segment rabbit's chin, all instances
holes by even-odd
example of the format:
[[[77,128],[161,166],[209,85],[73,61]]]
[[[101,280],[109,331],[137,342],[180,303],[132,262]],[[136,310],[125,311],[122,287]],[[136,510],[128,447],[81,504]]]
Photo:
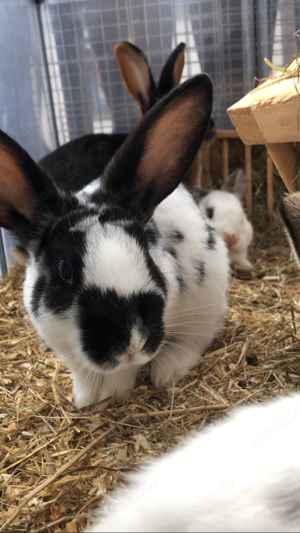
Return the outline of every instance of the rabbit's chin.
[[[72,372],[74,401],[77,408],[82,408],[92,404],[99,404],[96,408],[105,409],[113,402],[117,400],[122,400],[127,392],[134,389],[136,377],[141,367],[153,360],[160,351],[161,345],[153,354],[138,353],[134,363],[124,359],[118,366],[113,369],[102,369],[102,367],[86,359],[85,366],[81,367],[79,371]]]

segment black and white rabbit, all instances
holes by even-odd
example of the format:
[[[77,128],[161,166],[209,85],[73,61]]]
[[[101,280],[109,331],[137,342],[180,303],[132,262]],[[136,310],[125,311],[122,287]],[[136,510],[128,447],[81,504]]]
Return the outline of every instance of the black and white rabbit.
[[[151,463],[129,478],[130,486],[118,490],[108,498],[89,531],[94,532],[154,532],[158,531],[179,532],[278,532],[282,531],[295,532],[300,531],[300,393],[277,399],[265,404],[242,407],[229,413],[227,417],[199,433],[174,451]],[[296,259],[300,266],[300,192],[285,196],[280,206],[280,215]]]
[[[251,243],[253,236],[253,227],[247,218],[243,208],[247,194],[249,181],[244,168],[239,168],[231,174],[220,190],[204,191],[199,191],[198,199],[201,206],[209,219],[211,225],[221,237],[222,236],[228,247],[230,261],[233,267],[239,270],[251,270],[253,266],[248,258],[248,248]]]
[[[102,174],[105,168],[117,150],[124,142],[129,133],[108,134],[100,133],[94,134],[92,133],[73,140],[61,146],[40,160],[39,164],[51,175],[58,186],[66,191],[77,192]],[[130,42],[119,42],[114,49],[114,53],[127,90],[136,101],[139,107],[141,119],[149,111],[155,102],[179,84],[184,64],[185,43],[181,43],[173,50],[162,70],[158,85],[156,86],[146,57],[140,49]]]
[[[109,162],[128,136],[126,133],[98,134],[91,133],[71,141],[61,146],[43,158],[38,164],[52,177],[58,187],[67,192],[77,192],[101,175]],[[140,49],[131,43],[127,42],[120,42],[115,46],[114,51],[124,83],[129,93],[135,99],[140,109],[140,120],[158,100],[179,84],[184,64],[185,43],[180,43],[170,55],[162,70],[157,87],[154,81],[153,76],[146,57]],[[198,176],[201,164],[200,154],[197,154],[185,177],[185,183],[192,186]],[[17,264],[21,266],[25,266],[29,257],[22,246],[14,246],[11,250],[11,254]],[[209,146],[214,142],[216,134],[216,127],[212,118],[201,146],[203,149]]]
[[[0,225],[13,231],[29,253],[24,290],[24,302],[32,321],[41,337],[66,364],[72,372],[76,406],[81,407],[109,397],[116,389],[118,399],[134,387],[136,376],[141,365],[152,362],[152,381],[157,388],[178,380],[200,361],[201,355],[220,329],[227,309],[227,293],[229,266],[225,243],[210,226],[190,193],[180,183],[196,153],[208,127],[212,105],[212,84],[208,75],[202,74],[187,81],[157,102],[119,150],[100,179],[76,195],[61,192],[50,178],[17,143],[2,132],[0,136]]]

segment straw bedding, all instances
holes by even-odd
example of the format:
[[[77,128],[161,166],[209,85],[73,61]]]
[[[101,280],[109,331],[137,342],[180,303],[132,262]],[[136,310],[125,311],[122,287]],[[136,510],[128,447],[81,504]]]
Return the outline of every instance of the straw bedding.
[[[32,532],[81,531],[87,524],[91,511],[98,501],[102,501],[104,493],[125,480],[127,473],[136,466],[170,449],[187,434],[208,424],[232,407],[252,402],[260,402],[299,388],[300,372],[300,274],[292,259],[281,229],[275,224],[273,228],[257,235],[250,254],[255,267],[251,274],[233,275],[230,290],[230,309],[224,329],[205,355],[203,362],[176,386],[159,392],[151,386],[147,368],[139,379],[137,388],[128,394],[124,402],[102,412],[96,407],[78,411],[73,406],[70,377],[67,370],[51,353],[47,352],[30,325],[22,304],[22,270],[14,268],[0,283],[0,493],[0,531],[28,531]]]

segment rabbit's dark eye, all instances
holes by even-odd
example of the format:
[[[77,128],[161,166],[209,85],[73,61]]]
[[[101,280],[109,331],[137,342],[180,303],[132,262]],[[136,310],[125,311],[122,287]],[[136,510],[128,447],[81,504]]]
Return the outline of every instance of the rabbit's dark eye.
[[[207,208],[207,217],[211,219],[213,218],[214,212],[214,208]]]
[[[71,261],[65,258],[61,258],[59,262],[58,268],[60,276],[63,280],[69,283],[73,283],[73,269]]]

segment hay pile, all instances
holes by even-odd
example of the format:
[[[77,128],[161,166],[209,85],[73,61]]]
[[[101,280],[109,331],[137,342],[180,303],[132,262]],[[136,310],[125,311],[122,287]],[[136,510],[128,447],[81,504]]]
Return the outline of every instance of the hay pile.
[[[106,491],[122,481],[133,467],[171,448],[190,432],[207,424],[230,408],[247,403],[264,401],[276,395],[285,394],[299,387],[300,373],[300,274],[292,259],[281,230],[276,229],[257,236],[252,251],[253,273],[233,277],[230,292],[231,309],[224,330],[205,355],[204,362],[175,387],[158,392],[151,386],[147,370],[139,380],[137,389],[129,394],[123,403],[101,413],[95,409],[78,412],[72,404],[71,383],[67,369],[47,351],[35,335],[24,312],[21,293],[23,271],[14,268],[0,283],[0,485],[2,493],[0,508],[0,531],[28,531],[32,532],[79,531],[86,525],[89,512]]]

